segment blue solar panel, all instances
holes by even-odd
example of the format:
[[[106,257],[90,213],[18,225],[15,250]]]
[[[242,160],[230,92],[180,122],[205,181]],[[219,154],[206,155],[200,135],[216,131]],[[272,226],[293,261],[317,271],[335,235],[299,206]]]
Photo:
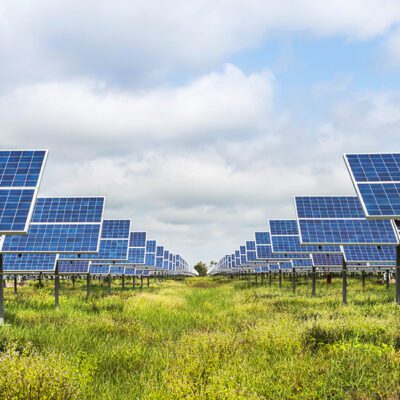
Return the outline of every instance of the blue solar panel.
[[[21,233],[26,232],[28,228],[27,225],[29,221],[29,217],[33,204],[36,192],[34,189],[0,189],[0,233]]]
[[[97,265],[93,264],[90,268],[90,273],[96,275],[109,275],[110,273],[110,265]]]
[[[298,235],[298,229],[296,220],[269,220],[270,231],[271,235]]]
[[[45,163],[47,156],[47,151],[0,151],[0,234],[26,233],[30,222],[37,193]]]
[[[101,239],[129,239],[131,220],[104,220],[102,227],[102,232]]]
[[[156,240],[148,240],[146,243],[146,253],[156,253]]]
[[[240,248],[240,253],[241,255],[245,255],[246,253],[246,247],[244,246],[240,246],[239,250]]]
[[[247,263],[247,259],[246,255],[241,255],[240,262],[240,264],[245,264]]]
[[[158,268],[163,268],[163,257],[156,257],[156,265],[154,265]]]
[[[16,187],[20,188],[29,187],[36,187],[39,185],[43,169],[47,156],[47,150],[21,151],[16,151],[14,150],[8,151],[0,151],[0,187]]]
[[[127,267],[125,267],[124,274],[125,275],[131,276],[135,275],[135,268]]]
[[[128,239],[100,239],[100,245],[98,254],[64,254],[60,255],[60,258],[66,260],[74,260],[79,259],[90,260],[99,262],[114,261],[127,261],[128,251]]]
[[[296,253],[305,253],[328,252],[332,252],[340,253],[340,246],[331,246],[301,245],[299,236],[272,236],[272,248],[274,253],[289,253],[287,252]]]
[[[157,246],[156,252],[156,256],[159,257],[163,257],[164,251],[164,247],[162,246]]]
[[[400,217],[400,154],[346,154],[344,157],[352,179],[355,186],[364,206],[367,217],[391,219]]]
[[[299,220],[301,235],[301,242],[307,244],[346,244],[357,245],[380,244],[397,244],[397,238],[391,221],[381,220],[367,220],[359,219],[351,220],[347,219],[327,220]]]
[[[23,254],[19,255],[15,254],[3,254],[3,270],[6,272],[52,272],[55,270],[57,259],[57,254],[34,254],[31,253],[27,254]]]
[[[300,260],[299,259],[295,259],[292,261],[293,265],[293,267],[298,268],[311,268],[313,265],[312,259],[310,258],[306,259]]]
[[[125,271],[125,267],[121,266],[111,266],[110,269],[110,274],[113,275],[124,275]]]
[[[131,232],[130,236],[130,240],[129,247],[145,247],[146,245],[146,232]]]
[[[396,246],[343,246],[344,251],[344,255],[347,262],[368,262],[391,261],[396,262]]]
[[[284,261],[286,262],[281,262],[279,263],[280,269],[285,270],[291,270],[293,269],[293,265],[291,261]]]
[[[59,260],[58,263],[58,270],[60,274],[87,274],[89,271],[90,261],[82,260],[83,261],[76,260],[72,261],[63,260]]]
[[[279,271],[280,267],[279,269],[279,264],[269,264],[269,270],[274,271]]]
[[[255,241],[257,245],[266,245],[271,244],[269,232],[255,232]]]
[[[246,258],[248,263],[249,262],[255,262],[257,260],[256,251],[254,250],[249,250],[251,251],[247,251]]]
[[[32,223],[101,223],[104,206],[104,197],[78,197],[74,198],[38,198],[36,202],[32,219]]]
[[[145,262],[145,248],[141,248],[137,247],[138,248],[132,247],[134,248],[129,248],[128,257],[128,262],[134,264],[144,264]]]
[[[313,254],[312,257],[313,262],[314,266],[319,267],[342,267],[343,265],[343,256],[340,254],[324,254],[320,253],[322,254]]]
[[[139,269],[135,269],[135,275],[138,276],[149,276],[150,274],[151,273],[147,270]]]
[[[45,224],[31,224],[27,235],[13,236],[5,236],[1,252],[8,253],[36,253],[40,252],[47,253],[97,253],[100,234],[100,224],[84,224],[80,225],[72,224],[60,224],[62,225],[53,224],[49,225]]]
[[[310,196],[305,197],[301,196],[295,196],[295,202],[298,219],[308,218],[312,219],[333,218],[337,219],[348,218],[366,218],[359,199],[355,196]]]
[[[255,241],[246,241],[246,251],[250,251],[254,250],[254,251],[256,250],[256,246]]]
[[[145,259],[145,265],[150,266],[155,266],[155,261],[156,263],[155,258],[156,260],[155,254],[153,254],[149,253],[151,254],[146,254]]]

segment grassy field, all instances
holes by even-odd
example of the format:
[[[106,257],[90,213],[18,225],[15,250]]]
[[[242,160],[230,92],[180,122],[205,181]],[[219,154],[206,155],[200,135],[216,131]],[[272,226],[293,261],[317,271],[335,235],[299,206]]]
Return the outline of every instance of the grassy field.
[[[311,281],[299,283],[297,295],[291,293],[290,282],[284,282],[283,289],[257,286],[253,283],[223,278],[191,278],[184,281],[166,281],[142,290],[114,289],[112,295],[107,297],[105,287],[95,286],[91,300],[85,300],[84,281],[74,287],[63,281],[60,309],[54,310],[52,286],[48,283],[42,290],[35,285],[22,288],[16,297],[7,289],[6,315],[8,324],[0,329],[0,399],[7,399],[243,399],[400,399],[400,311],[393,302],[394,288],[388,290],[371,277],[364,292],[358,279],[349,279],[349,306],[342,306],[340,280],[336,279],[331,287],[319,280],[316,299],[310,297]]]

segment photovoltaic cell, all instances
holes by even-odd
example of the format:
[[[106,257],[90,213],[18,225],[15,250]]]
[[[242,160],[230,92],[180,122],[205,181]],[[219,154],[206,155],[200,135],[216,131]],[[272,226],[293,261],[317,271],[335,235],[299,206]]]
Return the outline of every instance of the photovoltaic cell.
[[[109,275],[110,273],[110,265],[100,265],[92,264],[90,267],[90,274],[97,275]]]
[[[146,232],[131,232],[130,235],[130,240],[129,247],[146,247]]]
[[[110,269],[110,274],[113,275],[121,276],[124,275],[125,271],[125,267],[121,266],[111,266]]]
[[[45,163],[47,156],[47,151],[43,150],[38,150],[34,151],[0,151],[0,234],[26,233],[30,222],[37,193]]]
[[[400,154],[395,153],[393,154],[345,154],[344,157],[354,185],[359,196],[364,206],[366,217],[375,218],[393,219],[400,216]]]
[[[311,258],[307,258],[309,259],[303,259],[301,260],[295,259],[292,261],[294,269],[295,268],[311,268],[313,265],[313,263]]]
[[[343,256],[340,254],[312,254],[312,258],[314,266],[319,267],[342,267],[343,265]]]
[[[293,265],[291,261],[286,261],[284,262],[280,262],[279,265],[280,269],[285,270],[291,270],[293,269]]]
[[[128,263],[137,264],[145,264],[145,248],[139,248],[131,247],[133,248],[129,248],[128,257]]]
[[[270,233],[268,232],[255,232],[255,241],[257,245],[267,245],[271,244],[270,235]]]
[[[296,220],[269,220],[269,224],[271,236],[274,235],[298,235],[298,229]]]
[[[39,272],[52,272],[55,270],[56,264],[58,258],[57,254],[33,254],[31,253],[27,254],[3,254],[3,272],[28,272],[32,273]]]

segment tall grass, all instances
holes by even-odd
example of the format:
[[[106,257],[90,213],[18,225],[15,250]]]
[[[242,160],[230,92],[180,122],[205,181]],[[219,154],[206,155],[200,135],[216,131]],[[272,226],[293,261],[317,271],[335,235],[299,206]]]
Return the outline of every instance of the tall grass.
[[[106,296],[106,287],[95,281],[90,300],[85,299],[85,282],[77,282],[74,289],[69,282],[62,282],[60,309],[54,310],[52,286],[48,283],[41,289],[33,285],[21,288],[16,298],[10,289],[6,290],[6,319],[10,323],[0,329],[0,399],[7,399],[244,399],[400,399],[400,311],[393,301],[394,289],[388,290],[371,276],[364,291],[359,280],[349,279],[349,306],[341,306],[341,288],[339,280],[328,286],[322,281],[318,281],[317,298],[310,297],[311,283],[300,279],[296,294],[292,294],[290,282],[284,281],[283,288],[255,286],[254,282],[233,280],[226,278],[197,278],[159,283],[143,290],[133,290],[128,284],[125,290],[114,284],[112,296]]]

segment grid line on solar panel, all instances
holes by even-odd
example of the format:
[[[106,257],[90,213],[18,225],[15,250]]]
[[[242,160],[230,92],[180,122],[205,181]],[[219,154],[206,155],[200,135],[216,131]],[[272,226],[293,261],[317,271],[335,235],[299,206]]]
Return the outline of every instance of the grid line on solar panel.
[[[59,260],[58,263],[58,272],[61,274],[87,274],[89,270],[90,265],[90,261],[82,260],[83,261],[77,260],[71,261],[63,260]]]
[[[32,224],[29,229],[28,234],[19,236],[16,235],[3,237],[2,253],[53,253],[96,253],[98,250],[100,231],[100,224],[87,224],[83,225],[69,224],[57,225],[59,224],[48,224],[40,225]]]
[[[360,219],[350,220],[341,219],[333,220],[304,220],[300,219],[299,223],[301,235],[301,243],[305,244],[320,245],[338,244],[355,245],[381,244],[392,245],[397,244],[398,240],[391,221],[385,220],[365,220]]]
[[[102,232],[101,239],[129,239],[131,220],[104,220],[102,224]]]
[[[3,271],[8,272],[47,272],[55,270],[56,264],[58,258],[57,254],[41,254],[30,253],[26,254],[3,254]]]
[[[302,219],[348,219],[365,218],[363,209],[359,199],[355,196],[295,196],[295,203],[297,218]]]
[[[47,150],[0,150],[0,187],[20,187],[18,188],[30,187],[34,188],[38,187],[41,179],[41,177],[47,156]]]
[[[346,262],[368,262],[391,261],[396,262],[396,246],[343,246],[343,251],[345,258]]]
[[[54,197],[37,198],[32,218],[32,223],[98,223],[102,222],[102,217],[104,209],[104,197],[64,197],[60,198]]]
[[[270,234],[272,235],[298,235],[298,229],[296,220],[269,220]]]

